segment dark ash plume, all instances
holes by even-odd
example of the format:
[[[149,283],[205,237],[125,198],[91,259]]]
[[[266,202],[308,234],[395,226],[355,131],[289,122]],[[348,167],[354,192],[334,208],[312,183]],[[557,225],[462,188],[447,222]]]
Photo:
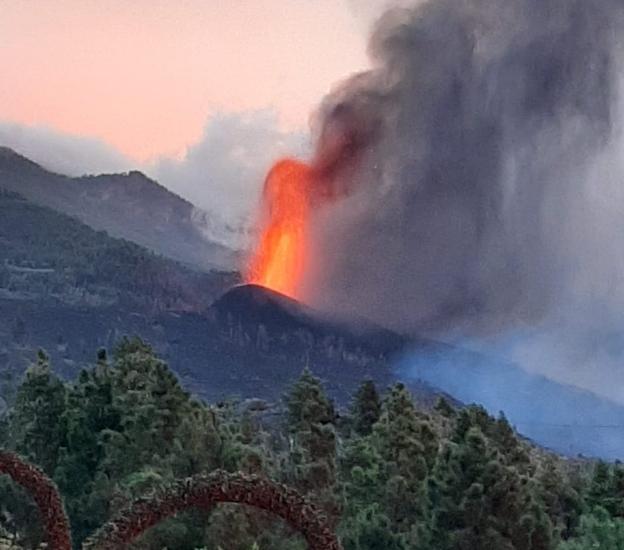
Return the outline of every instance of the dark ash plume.
[[[378,23],[369,45],[374,68],[345,82],[323,102],[316,121],[318,143],[315,165],[323,167],[334,188],[356,190],[347,197],[322,208],[317,215],[313,255],[319,267],[308,275],[307,290],[311,302],[346,314],[357,313],[405,331],[424,329],[485,331],[522,322],[535,323],[561,310],[561,305],[608,298],[624,289],[624,192],[622,188],[620,84],[624,4],[615,0],[431,0],[414,8],[390,11]]]

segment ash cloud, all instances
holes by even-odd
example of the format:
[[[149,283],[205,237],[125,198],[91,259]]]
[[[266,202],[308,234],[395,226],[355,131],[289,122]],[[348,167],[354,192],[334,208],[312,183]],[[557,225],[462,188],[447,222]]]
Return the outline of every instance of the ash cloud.
[[[622,95],[622,46],[624,5],[614,0],[432,0],[409,9],[389,10],[377,24],[369,44],[373,68],[346,81],[324,100],[317,116],[315,129],[321,153],[326,147],[327,129],[335,125],[336,113],[351,112],[354,123],[344,132],[351,147],[345,147],[333,172],[345,188],[356,190],[348,197],[318,211],[313,248],[318,267],[307,280],[307,298],[318,306],[345,314],[360,314],[404,332],[428,331],[438,335],[486,336],[523,327],[538,327],[542,345],[546,327],[560,327],[567,340],[582,342],[597,319],[612,329],[622,321],[624,278],[624,149]],[[368,139],[350,140],[350,131]],[[577,370],[579,384],[588,375]],[[544,372],[548,366],[528,366]],[[554,335],[553,346],[561,345]]]

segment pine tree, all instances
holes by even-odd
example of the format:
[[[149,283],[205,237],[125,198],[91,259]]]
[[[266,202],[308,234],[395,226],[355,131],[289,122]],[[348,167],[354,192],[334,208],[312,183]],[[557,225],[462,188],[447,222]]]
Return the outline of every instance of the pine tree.
[[[590,510],[599,507],[604,509],[613,517],[624,517],[624,470],[621,464],[611,465],[599,460],[594,467],[587,496],[587,500]]]
[[[306,368],[286,397],[287,411],[287,423],[290,442],[290,482],[304,494],[310,495],[327,511],[329,518],[337,518],[339,509],[336,491],[336,451],[337,439],[335,425],[335,414],[333,406],[323,390],[320,380],[312,375]]]
[[[517,468],[520,472],[530,475],[534,475],[534,470],[531,463],[529,455],[525,446],[518,438],[502,410],[495,422],[490,418],[485,427],[485,432],[489,437],[491,441],[504,459],[505,464],[512,465]]]
[[[106,517],[108,493],[101,494],[95,490],[97,474],[104,456],[103,435],[106,431],[118,431],[120,427],[120,415],[113,405],[112,386],[112,375],[104,354],[99,353],[97,366],[89,370],[83,370],[75,383],[69,386],[67,392],[67,406],[61,420],[66,434],[66,441],[61,450],[59,460],[54,477],[66,500],[66,505],[71,521],[74,540],[78,543],[91,533]]]
[[[412,397],[403,384],[396,384],[383,400],[381,416],[373,429],[373,443],[382,460],[381,464],[384,470],[384,507],[393,524],[393,528],[406,532],[410,525],[423,513],[423,483],[434,463],[438,448],[438,439],[427,416],[416,411]]]
[[[403,385],[397,384],[391,389],[382,402],[378,418],[371,428],[370,435],[361,436],[354,430],[346,446],[340,463],[342,485],[344,496],[345,518],[341,527],[348,548],[374,548],[385,543],[396,548],[421,544],[422,533],[420,527],[424,512],[424,481],[434,463],[438,447],[438,440],[428,417],[416,410],[411,396]]]
[[[21,384],[17,390],[14,405],[7,418],[4,444],[10,449],[16,451],[30,462],[39,466],[49,475],[53,473],[59,459],[59,452],[65,436],[60,420],[65,408],[65,389],[62,383],[50,370],[49,359],[43,351],[38,351],[37,362],[28,368]],[[0,502],[3,508],[3,515],[11,518],[12,528],[20,534],[23,543],[34,548],[43,540],[43,533],[38,522],[31,521],[38,514],[30,495],[5,478],[0,479]]]
[[[101,441],[104,453],[95,480],[97,488],[95,504],[106,502],[109,512],[148,492],[169,484],[177,473],[193,474],[195,469],[213,468],[211,460],[214,449],[202,456],[210,443],[218,441],[213,429],[211,414],[199,412],[187,392],[182,389],[177,379],[164,362],[158,358],[150,346],[141,339],[123,339],[115,351],[111,379],[112,407],[118,416],[118,427],[101,431]],[[197,528],[196,513],[179,515],[150,531],[144,536],[145,546],[157,548],[169,547],[174,548],[200,546],[203,539],[203,528]],[[205,438],[192,428],[196,430],[206,429]]]
[[[264,431],[261,423],[254,419],[249,411],[241,411],[239,403],[227,402],[220,405],[216,410],[219,428],[220,442],[218,457],[220,467],[233,472],[240,471],[276,479],[280,479],[284,465],[283,457],[271,447],[272,436]],[[233,505],[222,505],[212,512],[205,536],[207,550],[223,550],[243,548],[286,550],[304,550],[305,544],[289,530],[282,521],[278,520],[271,515],[255,509]]]
[[[612,518],[608,512],[601,508],[596,508],[591,514],[583,515],[581,519],[578,537],[561,543],[556,550],[621,550],[624,539],[624,520],[620,518]]]
[[[451,418],[456,415],[456,411],[451,405],[446,398],[440,397],[437,401],[434,410],[444,417],[447,418]]]
[[[621,462],[616,462],[613,467],[612,480],[612,489],[614,500],[613,506],[610,511],[613,517],[624,518],[624,467]]]
[[[389,519],[378,504],[373,504],[358,511],[356,515],[343,524],[343,533],[342,540],[345,550],[408,550],[408,546],[402,535],[395,532]]]
[[[65,435],[62,428],[61,418],[65,410],[65,402],[66,394],[64,385],[51,371],[48,357],[41,349],[37,355],[37,362],[27,369],[24,380],[17,393],[14,408],[11,414],[10,421],[11,426],[10,445],[13,449],[30,461],[42,468],[44,472],[51,476],[56,468],[60,447],[64,443]]]
[[[222,466],[221,462],[224,442],[219,429],[218,419],[214,410],[196,401],[192,401],[178,428],[169,461],[174,477],[179,478],[189,477],[197,473],[208,472]]]
[[[534,494],[534,489],[528,479],[515,464],[510,464],[497,448],[500,442],[487,438],[482,428],[493,433],[482,410],[476,409],[459,415],[454,433],[439,455],[433,473],[428,482],[429,522],[429,546],[438,550],[491,549],[528,550],[550,550],[553,546],[553,530],[550,521],[541,504]]]
[[[105,470],[109,476],[119,479],[148,465],[158,467],[164,464],[174,451],[176,435],[190,406],[190,397],[180,386],[178,380],[163,361],[159,359],[148,345],[139,339],[124,339],[116,350],[112,381],[113,406],[119,415],[120,431],[109,430],[104,434],[106,455]]]
[[[583,509],[583,504],[581,496],[569,478],[564,472],[560,463],[553,457],[549,456],[544,460],[536,476],[537,492],[546,512],[561,538],[568,539],[574,534],[578,526]]]
[[[381,412],[381,405],[379,395],[373,381],[367,380],[360,385],[357,391],[351,407],[351,415],[353,419],[353,429],[356,434],[363,436],[369,435],[372,431],[373,426],[379,419]]]
[[[344,500],[344,516],[355,516],[359,511],[371,506],[381,503],[384,499],[388,472],[371,436],[362,437],[356,436],[346,443],[340,462],[342,489]]]

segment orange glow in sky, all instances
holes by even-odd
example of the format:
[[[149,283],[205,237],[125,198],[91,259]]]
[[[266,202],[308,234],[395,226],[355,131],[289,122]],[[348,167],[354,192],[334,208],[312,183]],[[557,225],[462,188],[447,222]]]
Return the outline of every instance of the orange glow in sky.
[[[367,66],[365,50],[366,35],[346,0],[11,0],[0,2],[0,120],[31,125],[44,125],[63,132],[98,137],[139,162],[162,155],[177,156],[198,139],[210,113],[275,108],[285,129],[305,129],[310,113],[334,83]]]

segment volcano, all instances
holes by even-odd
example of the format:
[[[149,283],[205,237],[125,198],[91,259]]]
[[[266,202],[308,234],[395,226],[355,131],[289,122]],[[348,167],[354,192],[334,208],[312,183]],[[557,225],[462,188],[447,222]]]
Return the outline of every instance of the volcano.
[[[321,346],[333,346],[339,348],[346,354],[350,353],[377,359],[388,359],[401,352],[408,342],[407,338],[362,319],[340,320],[312,308],[284,294],[256,284],[237,285],[227,292],[213,304],[212,308],[220,323],[231,326],[236,324],[243,328],[255,339],[266,339],[265,344],[270,345],[276,338],[283,343],[286,334],[308,347]]]
[[[285,295],[259,285],[248,284],[232,287],[212,305],[209,312],[213,325],[220,333],[219,358],[215,357],[214,364],[221,362],[225,371],[211,372],[212,386],[233,386],[244,395],[275,399],[294,381],[305,366],[321,378],[330,395],[341,405],[347,404],[358,386],[366,378],[373,380],[381,390],[400,380],[406,384],[418,402],[426,406],[432,406],[440,396],[457,405],[464,403],[482,403],[493,415],[502,410],[524,436],[541,445],[566,455],[600,456],[612,459],[622,456],[623,448],[619,439],[611,432],[624,420],[624,407],[595,395],[527,372],[507,360],[433,340],[402,335],[362,319],[336,319]]]
[[[304,368],[308,368],[325,382],[329,394],[339,402],[346,403],[363,380],[372,379],[382,389],[396,381],[394,365],[408,347],[420,346],[424,349],[436,349],[439,344],[424,339],[416,341],[362,319],[337,319],[278,292],[256,284],[244,284],[232,288],[219,298],[209,309],[208,316],[220,335],[220,363],[227,361],[231,376],[237,377],[246,386],[253,377],[256,396],[260,393],[265,397],[276,397],[285,389],[285,385],[295,380]],[[443,393],[425,383],[415,381],[409,385],[416,397],[432,405]],[[267,385],[262,391],[259,385]]]

